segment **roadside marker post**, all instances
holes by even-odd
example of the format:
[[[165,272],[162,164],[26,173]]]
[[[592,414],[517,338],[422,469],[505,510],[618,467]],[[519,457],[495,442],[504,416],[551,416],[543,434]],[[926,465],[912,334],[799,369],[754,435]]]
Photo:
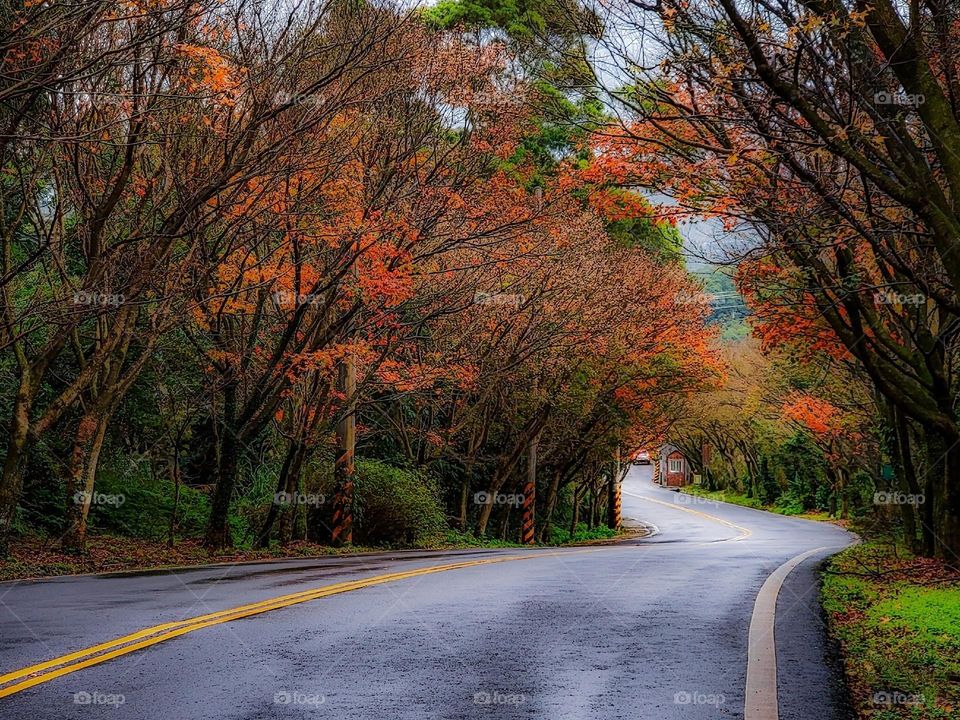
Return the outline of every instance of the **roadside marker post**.
[[[535,544],[535,517],[537,453],[538,437],[536,436],[528,442],[527,471],[526,479],[523,489],[521,529],[521,544],[530,545]]]
[[[608,527],[615,529],[619,529],[622,521],[621,504],[622,506],[622,492],[620,478],[621,467],[620,458],[620,449],[618,445],[615,451],[611,474],[608,486]]]
[[[526,478],[523,486],[520,543],[526,545],[535,545],[535,519],[537,459],[539,431],[527,442],[527,459]],[[535,195],[539,207],[542,200],[542,192],[540,188],[536,188]],[[535,396],[539,386],[538,379],[534,378],[532,389]]]

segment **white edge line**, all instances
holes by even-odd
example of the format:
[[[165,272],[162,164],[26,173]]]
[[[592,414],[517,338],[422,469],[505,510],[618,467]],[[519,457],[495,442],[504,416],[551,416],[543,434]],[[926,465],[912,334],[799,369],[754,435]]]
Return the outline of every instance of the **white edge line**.
[[[808,558],[832,548],[822,547],[807,551],[790,559],[778,567],[764,582],[757,596],[749,628],[748,641],[748,652],[744,708],[744,720],[779,720],[775,634],[776,605],[780,589],[790,572]]]

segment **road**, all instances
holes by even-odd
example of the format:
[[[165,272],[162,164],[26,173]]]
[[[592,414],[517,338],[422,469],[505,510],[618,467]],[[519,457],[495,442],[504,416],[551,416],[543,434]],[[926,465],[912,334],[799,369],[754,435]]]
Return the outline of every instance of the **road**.
[[[817,607],[815,565],[853,539],[837,527],[679,495],[651,484],[649,466],[633,468],[624,483],[623,514],[656,525],[656,535],[620,544],[582,548],[391,553],[271,562],[138,574],[78,577],[0,584],[0,682],[0,718],[34,720],[101,717],[152,720],[307,718],[502,718],[671,720],[675,718],[744,718],[750,624],[755,623],[751,698],[771,698],[771,678],[780,686],[772,695],[783,720],[845,720],[827,663],[823,628]],[[776,615],[763,614],[758,594],[768,577],[787,560],[814,549],[790,574],[777,594],[768,583],[762,596],[775,601]],[[762,627],[775,621],[775,659]],[[770,707],[751,711],[747,718],[770,718]],[[55,658],[51,666],[16,672]]]

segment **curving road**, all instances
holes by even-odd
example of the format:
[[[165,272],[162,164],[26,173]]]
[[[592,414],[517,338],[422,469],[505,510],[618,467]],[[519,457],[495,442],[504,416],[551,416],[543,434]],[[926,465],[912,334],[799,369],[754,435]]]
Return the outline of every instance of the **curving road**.
[[[223,566],[148,573],[0,583],[0,703],[0,717],[11,720],[107,717],[155,720],[301,718],[501,718],[670,720],[674,718],[743,718],[761,720],[845,719],[829,667],[816,595],[816,564],[853,539],[836,527],[683,496],[650,484],[650,467],[636,467],[624,481],[623,514],[655,525],[655,535],[640,540],[588,548],[394,553]],[[773,573],[787,561],[810,551],[778,586]],[[766,627],[775,625],[775,648]]]

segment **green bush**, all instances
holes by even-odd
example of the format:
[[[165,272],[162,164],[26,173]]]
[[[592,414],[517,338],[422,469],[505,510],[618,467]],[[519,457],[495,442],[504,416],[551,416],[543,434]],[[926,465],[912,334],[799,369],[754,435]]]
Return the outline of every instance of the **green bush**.
[[[760,499],[764,505],[773,505],[781,494],[781,488],[773,472],[770,467],[769,460],[765,455],[761,457],[758,479],[758,488],[760,495]]]
[[[870,513],[873,509],[873,498],[876,488],[873,477],[862,469],[853,473],[845,490],[850,513],[855,517],[862,517]]]
[[[831,509],[831,500],[832,492],[828,485],[821,485],[817,490],[815,497],[815,505],[818,510],[827,511]]]
[[[446,528],[443,510],[438,500],[436,489],[425,475],[419,472],[394,466],[375,460],[362,459],[357,461],[356,470],[354,513],[354,543],[366,545],[398,544],[415,545],[434,542],[441,538]]]
[[[240,475],[240,481],[244,487],[239,488],[238,496],[231,508],[231,512],[228,520],[235,545],[240,548],[245,549],[252,547],[273,502],[279,470],[275,463],[267,462],[244,463]]]
[[[798,515],[816,506],[815,492],[808,477],[799,472],[795,472],[786,489],[775,502],[778,511],[785,515]]]
[[[786,486],[785,495],[789,496],[789,500],[784,501],[786,507],[802,506],[804,512],[818,507],[818,493],[822,487],[829,486],[826,459],[822,451],[805,432],[797,432],[777,448],[772,458],[773,464],[781,470]]]
[[[175,501],[175,488],[168,478],[152,478],[143,462],[121,473],[114,467],[101,467],[94,493],[122,498],[122,502],[92,505],[88,521],[91,531],[114,535],[160,540],[167,537]],[[177,537],[196,537],[202,535],[208,518],[209,504],[207,495],[201,491],[182,484],[177,512]]]
[[[58,468],[62,466],[45,443],[38,443],[36,447],[31,449],[27,454],[23,471],[23,487],[14,530],[19,533],[37,532],[43,535],[59,536],[65,528],[66,491],[62,473]]]
[[[790,516],[795,515],[799,515],[803,513],[808,509],[804,507],[803,502],[796,497],[788,493],[786,493],[778,498],[775,505],[779,513]]]

